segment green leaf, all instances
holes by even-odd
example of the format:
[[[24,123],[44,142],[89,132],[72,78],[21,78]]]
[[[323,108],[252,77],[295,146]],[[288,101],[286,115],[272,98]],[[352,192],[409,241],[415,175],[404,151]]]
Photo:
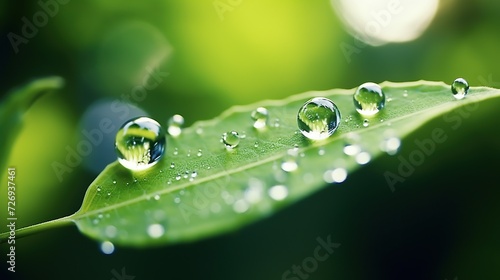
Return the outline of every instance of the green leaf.
[[[258,104],[234,107],[212,120],[198,122],[186,129],[176,139],[168,136],[166,154],[158,164],[148,170],[134,173],[126,169],[116,162],[108,166],[96,179],[87,190],[81,209],[71,216],[57,220],[60,225],[74,221],[81,232],[97,240],[139,247],[190,241],[230,231],[273,214],[282,207],[289,205],[328,185],[325,181],[325,173],[340,168],[350,174],[361,167],[354,156],[347,155],[343,152],[346,141],[356,134],[359,138],[359,146],[372,160],[383,154],[381,144],[388,137],[404,138],[432,119],[447,115],[452,110],[477,104],[500,96],[500,90],[483,87],[471,88],[468,96],[462,100],[455,100],[448,85],[438,82],[419,81],[406,83],[395,83],[385,82],[381,84],[388,100],[385,108],[374,117],[370,118],[368,127],[363,126],[363,118],[355,111],[352,98],[355,89],[308,92],[277,101],[264,101]],[[304,102],[316,96],[327,97],[334,101],[340,110],[343,118],[339,129],[328,139],[318,142],[308,141],[297,129],[297,112]],[[270,116],[267,129],[263,131],[254,129],[250,113],[259,106],[267,107]],[[228,151],[220,141],[221,134],[234,130],[244,135],[235,149]],[[294,172],[284,172],[281,167],[282,162],[290,157],[289,149],[296,149],[297,156],[292,158],[299,165]],[[34,226],[25,233],[38,230]],[[42,226],[51,226],[49,221]],[[8,235],[1,234],[2,239]]]
[[[0,107],[0,127],[3,132],[5,132],[0,139],[0,152],[2,156],[0,160],[0,166],[1,170],[5,170],[10,152],[14,142],[22,127],[23,117],[24,114],[35,101],[44,94],[52,90],[60,89],[64,85],[64,80],[59,77],[47,77],[32,81],[24,86],[11,90],[3,101]]]

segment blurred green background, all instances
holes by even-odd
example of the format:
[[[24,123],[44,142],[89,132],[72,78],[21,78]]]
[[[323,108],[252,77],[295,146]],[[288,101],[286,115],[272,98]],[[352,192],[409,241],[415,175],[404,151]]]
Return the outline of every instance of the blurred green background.
[[[416,40],[373,47],[355,39],[328,0],[316,1],[213,0],[188,1],[156,0],[140,2],[106,1],[5,1],[0,3],[0,93],[38,77],[60,75],[67,81],[63,91],[42,97],[27,113],[23,130],[10,154],[9,163],[17,168],[18,226],[26,226],[71,214],[79,208],[86,188],[105,165],[114,159],[112,144],[114,135],[109,135],[75,168],[59,176],[54,172],[53,162],[65,163],[69,149],[75,149],[83,136],[82,131],[91,131],[102,117],[112,117],[117,127],[133,115],[148,114],[164,125],[172,114],[183,114],[187,126],[198,120],[213,118],[232,105],[247,104],[264,99],[278,99],[304,91],[355,87],[364,82],[432,80],[450,83],[457,77],[465,77],[470,85],[500,87],[499,54],[500,3],[486,0],[474,1],[442,0],[429,28]],[[497,171],[500,139],[495,126],[499,102],[482,107],[455,132],[442,120],[435,120],[403,143],[402,155],[414,150],[412,139],[427,137],[434,127],[444,127],[451,137],[392,194],[382,175],[385,170],[394,170],[398,163],[395,157],[384,157],[353,175],[344,184],[326,189],[270,218],[230,234],[193,243],[150,249],[117,248],[113,255],[103,255],[97,243],[80,234],[74,226],[17,240],[17,273],[8,273],[6,263],[2,262],[1,279],[117,279],[112,272],[124,270],[137,279],[281,279],[284,272],[311,255],[317,244],[316,238],[330,235],[333,241],[342,244],[328,260],[321,263],[309,279],[499,279],[500,275],[500,236]],[[12,33],[22,36],[25,30],[29,36],[12,44]],[[25,26],[23,18],[41,23],[33,29]],[[0,248],[3,261],[8,247],[3,244]],[[401,1],[410,10],[417,2]],[[1,185],[3,206],[7,186]],[[0,218],[4,222],[6,213],[2,209]]]

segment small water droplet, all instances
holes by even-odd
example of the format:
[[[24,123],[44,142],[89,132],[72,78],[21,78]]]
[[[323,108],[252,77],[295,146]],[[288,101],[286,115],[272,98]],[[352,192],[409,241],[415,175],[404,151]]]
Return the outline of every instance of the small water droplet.
[[[398,138],[393,136],[388,138],[387,138],[382,142],[380,146],[381,150],[385,152],[390,155],[395,155],[397,152],[401,144],[401,140]]]
[[[199,157],[203,156],[202,155],[202,151],[203,150],[199,149],[197,155]]]
[[[277,117],[274,121],[274,125],[273,126],[277,128],[280,127],[280,119],[278,118]]]
[[[288,195],[288,190],[286,186],[282,185],[276,185],[272,187],[268,190],[268,192],[269,196],[273,199],[279,201],[284,200]]]
[[[306,102],[299,110],[297,116],[298,127],[303,135],[309,139],[314,140],[322,140],[327,138],[335,132],[341,121],[341,117],[340,112],[336,105],[329,99],[322,97],[316,97]]]
[[[353,96],[354,105],[358,113],[362,115],[369,116],[375,115],[377,113],[385,106],[385,95],[379,85],[371,82],[367,82],[359,86]]]
[[[233,210],[238,213],[242,213],[246,212],[249,208],[249,205],[245,200],[241,199],[240,199],[235,202],[234,202],[233,206]]]
[[[320,147],[318,150],[318,155],[322,156],[325,155],[326,152],[324,147]]]
[[[158,201],[160,199],[160,195],[156,194],[154,197],[154,199]]]
[[[348,133],[345,139],[345,144],[343,150],[345,154],[350,156],[354,156],[361,152],[361,148],[359,144],[360,138],[358,134],[352,133]]]
[[[175,156],[179,155],[178,154],[178,148],[175,148],[173,154]]]
[[[203,133],[203,129],[201,128],[197,128],[196,131],[197,134],[200,135]]]
[[[267,109],[263,107],[259,107],[251,113],[251,117],[254,121],[253,127],[257,129],[261,129],[265,128],[269,117],[269,114]]]
[[[97,192],[100,192],[101,191],[101,187],[99,186],[96,188]]]
[[[181,178],[182,178],[180,174],[178,173],[175,178],[178,182]]]
[[[168,121],[168,126],[167,130],[170,135],[174,137],[175,137],[179,136],[182,132],[182,128],[181,128],[184,123],[184,119],[183,116],[176,114],[177,115],[173,115]]]
[[[196,178],[198,174],[197,171],[193,171],[191,174],[191,178]]]
[[[187,155],[187,157],[190,157],[191,155],[191,150],[188,150]]]
[[[340,183],[344,182],[347,177],[347,170],[343,168],[335,168],[337,169],[329,170],[328,170],[324,173],[323,178],[327,183]]]
[[[392,102],[393,100],[393,99],[389,97],[389,99],[388,97],[386,101],[388,102]]]
[[[108,241],[105,241],[101,243],[100,248],[103,253],[108,255],[113,253],[115,249],[114,244],[112,242]]]
[[[454,97],[459,100],[464,98],[468,93],[469,87],[468,82],[464,79],[462,78],[458,78],[454,80],[451,86],[451,89]]]
[[[364,127],[368,127],[369,125],[370,124],[368,119],[364,119],[363,121],[363,125]]]
[[[364,165],[370,162],[371,158],[370,154],[367,152],[361,152],[357,154],[355,158],[356,162],[361,165]]]
[[[238,146],[238,145],[240,141],[239,134],[235,131],[231,131],[223,134],[221,139],[223,143],[227,149],[233,149]]]
[[[162,128],[155,120],[145,117],[138,117],[127,122],[120,128],[116,135],[115,142],[115,148],[120,164],[129,169],[134,171],[148,169],[157,163],[163,155],[166,145],[166,139],[165,134]]]
[[[256,148],[260,146],[259,145],[257,141],[254,143],[254,147]]]
[[[177,196],[174,198],[174,203],[178,203],[177,204],[181,202],[181,198]]]
[[[176,168],[175,167],[175,163],[173,162],[171,162],[170,167],[172,169]]]
[[[248,185],[248,188],[244,191],[244,196],[247,201],[251,203],[257,203],[262,200],[263,187],[263,183],[258,179],[254,178],[250,178]]]
[[[185,171],[184,176],[183,174],[183,178],[187,179],[189,176],[190,172],[189,171]]]
[[[164,227],[160,224],[152,224],[148,226],[147,231],[148,235],[153,238],[157,238],[162,237],[165,231]]]
[[[116,237],[117,233],[117,228],[115,226],[109,225],[110,226],[106,226],[105,231],[105,235],[110,238],[112,238]]]
[[[289,149],[287,152],[286,157],[285,155],[281,164],[281,169],[286,172],[292,172],[298,169],[297,156],[298,155],[297,150],[293,149]]]
[[[118,182],[115,180],[114,179],[112,183],[115,184]]]

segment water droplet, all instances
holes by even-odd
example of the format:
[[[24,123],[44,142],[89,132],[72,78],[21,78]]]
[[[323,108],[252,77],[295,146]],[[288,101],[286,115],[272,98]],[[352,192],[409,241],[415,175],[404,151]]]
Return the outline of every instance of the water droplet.
[[[259,107],[251,113],[251,117],[254,121],[253,127],[257,129],[262,129],[266,127],[266,124],[268,120],[269,114],[267,109],[263,107]]]
[[[367,152],[361,152],[357,154],[355,158],[356,162],[361,165],[364,165],[370,162],[371,158],[370,154]]]
[[[198,174],[197,171],[193,171],[191,174],[191,178],[196,178]]]
[[[382,142],[380,147],[383,152],[384,150],[387,154],[391,155],[395,155],[397,152],[401,144],[401,140],[399,138],[395,137],[391,137],[387,138]]]
[[[113,253],[115,249],[114,244],[109,241],[105,241],[101,243],[100,248],[103,253],[108,255]]]
[[[324,173],[323,177],[326,183],[340,183],[344,182],[347,177],[347,170],[343,168],[337,168],[333,170],[329,170]]]
[[[244,196],[247,201],[251,203],[257,203],[262,199],[263,187],[263,183],[259,180],[255,178],[250,178],[248,185],[248,188],[244,191]]]
[[[364,127],[368,127],[369,125],[369,120],[368,119],[364,119],[363,121],[363,125]]]
[[[276,118],[274,122],[274,125],[273,126],[277,128],[280,127],[280,119],[278,118]]]
[[[282,185],[276,185],[272,187],[268,190],[268,192],[269,196],[273,199],[279,201],[284,200],[288,195],[288,190],[286,186]]]
[[[297,116],[298,127],[304,136],[312,140],[322,140],[327,138],[333,134],[339,126],[341,119],[340,111],[332,101],[323,97],[316,97],[306,102],[300,109]]]
[[[98,191],[96,192],[100,192],[101,191],[101,187],[99,185],[96,190]]]
[[[154,197],[154,199],[158,201],[160,199],[160,195],[156,194]]]
[[[464,98],[467,95],[469,88],[468,82],[464,79],[462,78],[459,78],[455,79],[451,86],[451,89],[454,97],[459,100]]]
[[[109,225],[110,226],[106,226],[105,231],[105,235],[109,237],[109,238],[113,238],[116,237],[117,233],[117,228],[115,226]]]
[[[161,237],[164,233],[165,231],[164,227],[160,224],[152,224],[148,226],[147,231],[148,235],[153,238],[157,238]]]
[[[203,156],[202,155],[202,151],[203,150],[199,149],[197,155],[199,157]]]
[[[225,145],[227,149],[232,149],[238,146],[238,145],[240,141],[239,135],[236,131],[232,131],[230,132],[224,133],[222,136],[222,141],[224,145]]]
[[[114,179],[112,183],[115,184],[118,182],[115,180]]]
[[[360,138],[358,134],[350,133],[346,136],[345,143],[345,145],[343,149],[343,151],[346,155],[353,156],[354,156],[361,152],[361,148],[359,144]]]
[[[187,157],[190,157],[191,155],[191,150],[188,150],[187,153]]]
[[[256,148],[260,146],[259,145],[257,141],[254,143],[254,147]]]
[[[324,147],[320,147],[318,150],[318,155],[322,156],[325,155],[326,152]]]
[[[196,133],[199,135],[201,135],[203,132],[203,128],[200,128],[200,127],[196,129]]]
[[[176,168],[175,167],[175,163],[173,162],[171,162],[170,167],[172,169]]]
[[[297,150],[293,149],[288,149],[286,157],[285,155],[281,164],[281,168],[283,171],[290,172],[296,171],[298,167],[297,158]]]
[[[155,120],[145,117],[138,117],[127,122],[121,127],[117,133],[115,141],[115,150],[118,156],[118,161],[125,167],[131,170],[143,170],[149,168],[157,163],[163,155],[166,144],[165,134],[162,128]]]
[[[178,203],[177,204],[181,202],[181,201],[180,197],[175,197],[174,199],[174,203]]]
[[[184,176],[183,174],[183,178],[187,179],[189,176],[190,172],[189,171],[185,171]]]
[[[173,154],[175,156],[179,155],[178,154],[178,148],[175,148]]]
[[[178,173],[175,178],[178,182],[181,178],[181,175]]]
[[[175,137],[179,136],[182,132],[182,130],[181,128],[184,123],[184,119],[183,116],[176,114],[177,115],[173,115],[168,121],[168,128],[167,130],[170,135],[174,137]]]
[[[357,111],[361,114],[367,116],[375,115],[377,113],[385,106],[385,96],[380,86],[376,84],[371,82],[367,82],[359,86],[353,96],[354,105]]]
[[[403,97],[408,97],[408,90],[404,90]]]
[[[249,205],[245,200],[241,199],[240,199],[235,202],[234,201],[233,207],[234,211],[238,213],[242,213],[246,212],[249,208]]]

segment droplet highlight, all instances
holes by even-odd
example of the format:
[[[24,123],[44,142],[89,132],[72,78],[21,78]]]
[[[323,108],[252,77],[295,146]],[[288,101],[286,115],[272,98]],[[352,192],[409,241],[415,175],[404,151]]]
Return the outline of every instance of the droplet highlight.
[[[298,127],[302,134],[309,139],[314,140],[322,140],[327,138],[333,134],[337,129],[341,121],[341,115],[339,110],[335,104],[329,99],[322,97],[316,97],[304,103],[304,105],[299,109],[297,117]]]
[[[462,99],[468,94],[469,86],[468,82],[464,79],[462,78],[459,78],[455,79],[451,86],[451,89],[454,97],[459,100]]]
[[[167,130],[170,135],[174,137],[175,137],[179,136],[182,132],[182,127],[184,123],[184,117],[178,114],[174,114],[168,121],[168,126]]]
[[[152,224],[148,226],[147,231],[148,235],[153,238],[157,238],[162,237],[165,231],[164,227],[160,224]]]
[[[354,105],[358,113],[365,116],[371,116],[377,114],[380,110],[384,108],[385,104],[385,95],[380,86],[377,84],[371,82],[367,82],[359,86],[353,96]]]
[[[151,167],[157,163],[163,155],[166,147],[166,139],[164,129],[154,120],[147,117],[138,117],[127,122],[121,127],[117,133],[115,140],[115,150],[118,156],[118,160],[122,166],[134,171],[144,170]]]

